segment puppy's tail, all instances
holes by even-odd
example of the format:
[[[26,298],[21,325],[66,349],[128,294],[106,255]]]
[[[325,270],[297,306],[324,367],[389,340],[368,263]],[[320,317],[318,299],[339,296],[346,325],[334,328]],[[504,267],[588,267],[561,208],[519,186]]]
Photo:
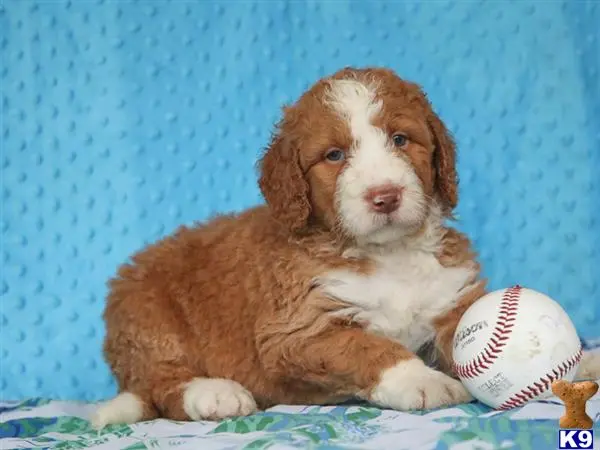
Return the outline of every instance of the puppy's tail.
[[[100,430],[108,425],[115,424],[128,424],[138,422],[144,420],[150,420],[158,417],[158,412],[151,403],[147,402],[136,394],[129,392],[121,392],[115,397],[99,405],[90,420],[92,427],[97,430]]]

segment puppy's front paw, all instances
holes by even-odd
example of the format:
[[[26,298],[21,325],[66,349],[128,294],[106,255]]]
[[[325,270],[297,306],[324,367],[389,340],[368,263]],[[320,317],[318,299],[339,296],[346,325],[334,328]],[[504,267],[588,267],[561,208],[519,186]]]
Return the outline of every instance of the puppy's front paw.
[[[434,408],[470,402],[473,398],[464,387],[460,381],[454,379],[443,373],[426,366],[420,359],[413,359],[398,363],[395,367],[384,370],[379,383],[372,391],[369,400],[378,405],[404,411]]]
[[[242,385],[232,380],[212,378],[196,378],[186,385],[183,395],[183,408],[187,415],[193,420],[218,420],[231,417],[246,416],[252,414],[257,410],[257,406],[252,394],[245,389]]]
[[[588,351],[584,351],[577,372],[575,376],[575,380],[596,380],[600,379],[600,353],[592,353]]]

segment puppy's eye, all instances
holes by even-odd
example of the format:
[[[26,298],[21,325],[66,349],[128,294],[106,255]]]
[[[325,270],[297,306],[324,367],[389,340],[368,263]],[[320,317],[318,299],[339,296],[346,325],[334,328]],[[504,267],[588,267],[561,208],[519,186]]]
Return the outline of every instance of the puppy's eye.
[[[330,149],[325,155],[326,160],[330,161],[331,162],[340,162],[344,160],[345,159],[345,155],[344,151],[336,148],[334,149]]]
[[[392,139],[395,145],[396,146],[401,148],[402,147],[406,146],[408,142],[408,139],[406,135],[402,134],[395,134]]]

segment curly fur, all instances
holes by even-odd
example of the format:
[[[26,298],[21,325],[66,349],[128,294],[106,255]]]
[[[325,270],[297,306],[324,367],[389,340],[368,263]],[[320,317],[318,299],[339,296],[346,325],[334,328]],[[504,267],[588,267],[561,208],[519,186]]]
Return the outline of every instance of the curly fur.
[[[469,397],[450,372],[450,342],[462,312],[486,292],[468,237],[443,224],[458,202],[454,140],[417,85],[400,79],[390,69],[345,69],[316,82],[293,106],[288,106],[259,165],[259,186],[267,202],[239,214],[218,216],[205,223],[183,228],[134,254],[110,282],[104,319],[106,324],[105,357],[118,382],[120,395],[104,404],[96,414],[96,425],[161,417],[179,420],[215,419],[244,414],[276,404],[322,404],[362,398],[385,407],[409,409],[468,401]],[[382,217],[365,213],[359,197],[350,217],[342,217],[338,199],[349,187],[340,180],[349,170],[362,171],[356,155],[371,151],[398,167],[388,174],[411,181],[419,225],[403,223],[403,213]],[[373,235],[353,235],[344,224],[354,219],[370,224]],[[339,80],[355,84],[355,104],[341,95]],[[390,136],[399,129],[410,137],[402,149],[394,149]],[[325,159],[330,148],[343,148],[348,161],[337,163]],[[361,121],[361,102],[369,102],[373,114],[369,122]],[[350,108],[348,115],[325,99],[333,95]],[[438,366],[442,372],[426,367],[425,362]],[[377,179],[378,169],[369,174]]]

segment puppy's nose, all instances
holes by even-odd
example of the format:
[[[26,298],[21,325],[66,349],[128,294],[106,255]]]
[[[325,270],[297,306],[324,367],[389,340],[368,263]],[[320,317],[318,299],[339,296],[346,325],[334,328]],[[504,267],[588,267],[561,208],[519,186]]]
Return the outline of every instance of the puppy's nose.
[[[370,189],[366,194],[365,199],[369,204],[372,211],[379,213],[389,214],[397,210],[400,206],[402,193],[402,188],[397,186],[390,185],[386,185]]]

